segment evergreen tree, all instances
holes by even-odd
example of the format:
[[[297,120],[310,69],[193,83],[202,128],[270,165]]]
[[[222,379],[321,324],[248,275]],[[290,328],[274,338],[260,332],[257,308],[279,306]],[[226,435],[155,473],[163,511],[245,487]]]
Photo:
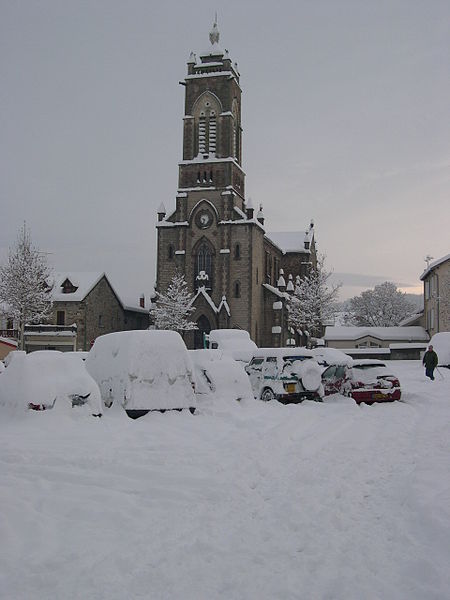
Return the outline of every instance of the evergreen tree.
[[[401,292],[394,283],[387,281],[379,285],[375,286],[373,290],[367,290],[363,292],[358,296],[351,298],[348,302],[349,309],[345,317],[346,324],[360,326],[396,326],[405,318],[413,314],[416,310],[414,304],[409,301],[405,293]]]
[[[193,294],[189,293],[184,275],[180,273],[176,273],[172,279],[165,293],[157,293],[156,306],[151,310],[153,317],[156,329],[171,330],[182,332],[197,329],[196,323],[189,320],[189,316],[196,309],[192,305]]]
[[[44,255],[32,245],[30,233],[24,224],[21,228],[14,246],[9,249],[8,262],[0,267],[0,302],[4,304],[4,309],[8,316],[18,321],[20,332],[20,348],[24,349],[24,332],[25,324],[41,322],[48,316],[52,308],[50,280],[51,272]]]
[[[287,303],[288,313],[288,324],[299,336],[301,331],[307,338],[316,335],[321,336],[324,322],[334,317],[336,310],[336,302],[341,284],[329,286],[328,281],[332,273],[325,270],[325,257],[319,254],[316,267],[312,267],[308,275],[302,279],[298,278],[293,292]]]

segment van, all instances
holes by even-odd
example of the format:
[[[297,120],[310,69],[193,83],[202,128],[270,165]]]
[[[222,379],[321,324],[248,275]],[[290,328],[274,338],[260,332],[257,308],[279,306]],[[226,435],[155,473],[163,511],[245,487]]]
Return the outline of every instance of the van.
[[[138,330],[106,334],[97,338],[86,359],[86,367],[99,386],[103,403],[107,408],[115,404],[121,406],[130,418],[137,418],[146,414],[150,411],[159,411],[188,409],[194,413],[196,404],[193,366],[188,351],[180,335],[174,331]]]
[[[248,363],[252,357],[254,352],[258,347],[251,339],[248,331],[239,329],[216,329],[211,331],[206,339],[208,348],[215,350],[222,350],[223,353],[230,356],[236,360]]]
[[[256,350],[250,362],[245,368],[250,380],[254,396],[264,401],[277,400],[283,404],[298,403],[305,399],[321,401],[323,394],[323,387],[321,383],[321,369],[315,360],[313,352],[305,348],[263,348]]]

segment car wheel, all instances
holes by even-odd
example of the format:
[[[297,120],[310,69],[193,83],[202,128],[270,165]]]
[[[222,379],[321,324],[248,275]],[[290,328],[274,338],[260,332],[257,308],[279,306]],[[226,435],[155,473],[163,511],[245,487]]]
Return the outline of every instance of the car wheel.
[[[274,393],[270,388],[266,388],[262,391],[261,396],[261,400],[265,402],[266,402],[277,399],[276,398]]]

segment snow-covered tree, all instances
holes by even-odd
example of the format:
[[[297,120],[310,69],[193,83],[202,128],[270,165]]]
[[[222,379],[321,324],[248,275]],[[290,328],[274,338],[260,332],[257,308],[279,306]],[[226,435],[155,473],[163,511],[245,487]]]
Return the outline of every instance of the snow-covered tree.
[[[409,301],[405,293],[401,292],[394,283],[387,281],[376,286],[371,290],[366,290],[359,295],[352,298],[348,301],[348,312],[345,317],[345,322],[350,325],[363,326],[396,326],[405,318],[413,314],[416,310],[414,304]]]
[[[24,349],[24,330],[25,324],[42,322],[49,314],[52,308],[50,280],[51,272],[44,254],[38,250],[32,245],[30,233],[24,224],[21,228],[14,246],[10,247],[8,261],[0,267],[0,302],[4,304],[8,316],[18,321],[20,333],[20,348]]]
[[[176,273],[172,279],[165,293],[157,293],[156,306],[151,310],[156,329],[173,330],[180,332],[197,329],[195,322],[189,320],[189,316],[196,309],[192,307],[193,295],[188,290],[184,275],[180,273]]]
[[[303,333],[307,338],[313,335],[321,335],[321,330],[324,322],[333,318],[336,311],[335,304],[341,284],[330,285],[328,281],[332,273],[325,269],[325,258],[322,254],[317,257],[317,267],[312,267],[307,276],[302,279],[298,278],[293,292],[287,303],[288,313],[288,325],[298,334]]]

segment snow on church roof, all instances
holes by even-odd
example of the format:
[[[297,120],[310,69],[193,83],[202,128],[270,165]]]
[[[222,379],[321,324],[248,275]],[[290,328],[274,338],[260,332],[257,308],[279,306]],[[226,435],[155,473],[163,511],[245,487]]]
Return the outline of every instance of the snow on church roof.
[[[304,242],[311,242],[311,237],[310,232],[295,232],[270,232],[265,235],[284,252],[310,252],[310,249],[305,249]]]

